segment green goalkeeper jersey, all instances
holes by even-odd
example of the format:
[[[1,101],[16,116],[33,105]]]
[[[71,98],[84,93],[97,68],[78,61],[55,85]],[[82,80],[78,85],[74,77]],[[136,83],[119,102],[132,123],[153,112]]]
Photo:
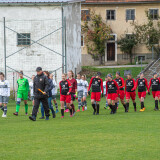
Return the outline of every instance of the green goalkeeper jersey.
[[[18,91],[24,91],[28,92],[29,90],[29,84],[27,79],[25,78],[21,79],[18,79],[17,81],[18,87]]]

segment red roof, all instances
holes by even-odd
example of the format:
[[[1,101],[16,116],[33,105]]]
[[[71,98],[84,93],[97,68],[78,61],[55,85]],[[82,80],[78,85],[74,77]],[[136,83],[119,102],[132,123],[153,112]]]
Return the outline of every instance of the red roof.
[[[160,0],[84,0],[86,1],[81,3],[85,3],[90,4],[96,3],[97,5],[97,3],[101,4],[108,3],[106,4],[111,3],[155,3],[159,2],[160,4]]]

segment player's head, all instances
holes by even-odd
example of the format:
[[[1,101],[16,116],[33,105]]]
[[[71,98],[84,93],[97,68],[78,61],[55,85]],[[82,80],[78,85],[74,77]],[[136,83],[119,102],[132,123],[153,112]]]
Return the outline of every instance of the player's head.
[[[32,75],[31,80],[32,78],[32,82],[34,80],[35,76],[36,75]]]
[[[81,76],[82,80],[86,80],[86,75],[84,74]]]
[[[47,71],[42,72],[45,73],[43,74],[49,78],[50,78],[50,73]]]
[[[72,70],[71,70],[69,71],[68,72],[68,78],[73,78],[74,76],[74,74]]]
[[[66,80],[66,76],[63,72],[62,74],[62,81],[65,81]]]
[[[108,81],[108,77],[106,75],[105,80],[106,81]]]
[[[96,76],[94,77],[99,78],[100,78],[101,74],[101,72],[97,72]]]
[[[66,80],[67,78],[67,73],[64,73]]]
[[[158,76],[156,72],[154,72],[153,75],[153,76],[155,80]]]
[[[19,76],[22,80],[23,76],[23,71],[21,71],[23,70],[19,71]]]
[[[120,72],[118,70],[116,73],[116,78],[119,78],[120,76]]]
[[[140,72],[140,79],[144,78],[144,73],[142,72]]]
[[[0,80],[4,80],[4,73],[2,72],[0,72]]]
[[[112,79],[112,74],[109,73],[107,76],[108,80],[111,81]]]
[[[37,67],[36,69],[37,75],[41,75],[43,72],[41,67]]]
[[[131,79],[132,77],[131,73],[128,73],[127,76],[128,79]]]
[[[77,79],[81,79],[81,76],[79,72],[77,75]]]
[[[53,74],[50,74],[50,79],[54,80],[53,79]]]

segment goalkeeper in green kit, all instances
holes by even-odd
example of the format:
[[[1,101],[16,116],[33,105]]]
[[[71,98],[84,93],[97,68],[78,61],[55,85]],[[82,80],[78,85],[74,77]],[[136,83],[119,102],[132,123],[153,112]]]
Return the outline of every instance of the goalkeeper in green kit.
[[[20,107],[21,99],[25,100],[24,101],[25,107],[25,114],[28,115],[28,105],[27,103],[29,91],[29,84],[27,79],[23,77],[23,71],[20,71],[19,73],[19,77],[20,77],[17,81],[18,86],[17,97],[16,108],[16,112],[12,114],[18,116],[19,109]]]

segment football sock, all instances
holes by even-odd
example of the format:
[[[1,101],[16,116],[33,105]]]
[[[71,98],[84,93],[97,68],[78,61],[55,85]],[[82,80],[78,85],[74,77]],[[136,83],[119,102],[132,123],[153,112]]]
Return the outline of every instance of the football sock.
[[[7,113],[7,107],[8,106],[4,107],[4,115],[8,114]]]
[[[100,106],[101,105],[97,104],[97,113],[99,113],[99,110]]]
[[[61,115],[64,116],[64,109],[61,109]]]
[[[70,115],[72,115],[72,108],[68,110],[70,110]]]
[[[134,108],[136,111],[136,103],[133,103]]]
[[[126,108],[128,112],[129,109],[129,103],[126,103]]]
[[[145,108],[144,107],[144,102],[141,102],[141,109]]]
[[[94,110],[95,113],[96,111],[96,105],[94,104],[92,104],[92,106]]]
[[[25,104],[25,113],[28,113],[28,104]]]
[[[158,109],[158,100],[155,100],[155,108]]]
[[[20,106],[19,104],[16,104],[16,112],[19,112]]]

